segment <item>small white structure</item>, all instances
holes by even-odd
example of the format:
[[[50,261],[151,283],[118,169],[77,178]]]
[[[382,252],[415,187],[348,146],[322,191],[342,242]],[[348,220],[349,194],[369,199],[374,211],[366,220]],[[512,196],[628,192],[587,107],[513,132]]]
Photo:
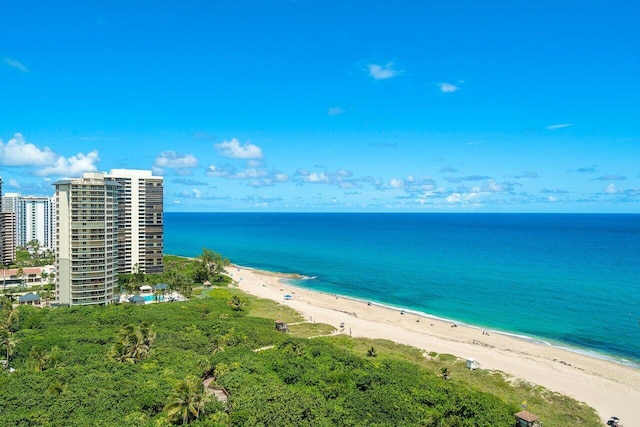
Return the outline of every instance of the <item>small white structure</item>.
[[[477,369],[481,366],[480,365],[475,359],[470,358],[466,360],[466,365],[468,369],[473,370]]]
[[[142,285],[144,286],[140,286],[139,289],[141,294],[151,294],[153,293],[153,289],[151,286],[147,285]]]

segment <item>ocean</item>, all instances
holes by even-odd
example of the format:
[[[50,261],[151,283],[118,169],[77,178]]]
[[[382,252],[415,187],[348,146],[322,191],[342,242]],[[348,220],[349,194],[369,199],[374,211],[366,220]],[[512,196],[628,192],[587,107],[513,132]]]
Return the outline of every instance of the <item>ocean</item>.
[[[640,367],[640,214],[471,214],[283,213],[165,213],[165,253],[190,257],[199,256],[204,248],[214,250],[239,265],[272,271],[302,274],[310,279],[297,281],[296,285],[319,291],[347,296],[519,336]]]

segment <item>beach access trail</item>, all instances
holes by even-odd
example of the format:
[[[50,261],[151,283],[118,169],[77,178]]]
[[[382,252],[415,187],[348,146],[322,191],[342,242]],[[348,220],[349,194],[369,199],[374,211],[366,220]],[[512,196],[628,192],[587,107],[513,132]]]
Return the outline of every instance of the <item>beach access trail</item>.
[[[626,427],[640,427],[640,370],[610,361],[492,331],[487,332],[481,329],[414,314],[332,294],[318,292],[292,286],[283,282],[287,275],[255,270],[231,265],[227,270],[240,289],[249,294],[279,302],[298,311],[308,320],[332,325],[345,334],[357,337],[386,339],[430,352],[451,354],[464,359],[472,358],[478,361],[481,369],[497,370],[568,396],[585,403],[595,409],[604,422],[611,416],[618,416]],[[291,295],[291,299],[284,299],[286,294]]]

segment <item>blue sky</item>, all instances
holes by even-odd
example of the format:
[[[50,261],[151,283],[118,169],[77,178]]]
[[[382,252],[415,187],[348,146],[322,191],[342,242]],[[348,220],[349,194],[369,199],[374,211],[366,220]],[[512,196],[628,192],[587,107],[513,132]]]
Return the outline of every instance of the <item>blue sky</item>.
[[[165,211],[550,212],[640,212],[640,3],[633,1],[331,1],[294,0],[125,2],[121,1],[65,1],[3,1],[0,43],[0,169],[4,192],[51,196],[55,179],[117,168],[147,169],[165,177]]]

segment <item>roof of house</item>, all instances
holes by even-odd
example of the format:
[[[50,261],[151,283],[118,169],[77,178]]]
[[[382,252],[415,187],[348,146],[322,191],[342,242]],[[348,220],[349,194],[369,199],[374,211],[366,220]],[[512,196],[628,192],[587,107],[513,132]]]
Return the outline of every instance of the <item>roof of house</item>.
[[[24,275],[38,274],[41,274],[46,269],[43,267],[25,267],[21,269]],[[6,268],[8,269],[3,269],[3,273],[5,277],[14,276],[18,275],[19,268]]]
[[[527,411],[522,411],[515,414],[514,414],[516,417],[528,422],[532,422],[537,420],[540,418],[539,417]]]
[[[137,295],[135,295],[129,298],[128,299],[129,302],[141,302],[146,301],[143,296]]]
[[[40,301],[40,297],[37,295],[30,292],[19,297],[19,302],[39,301]]]

